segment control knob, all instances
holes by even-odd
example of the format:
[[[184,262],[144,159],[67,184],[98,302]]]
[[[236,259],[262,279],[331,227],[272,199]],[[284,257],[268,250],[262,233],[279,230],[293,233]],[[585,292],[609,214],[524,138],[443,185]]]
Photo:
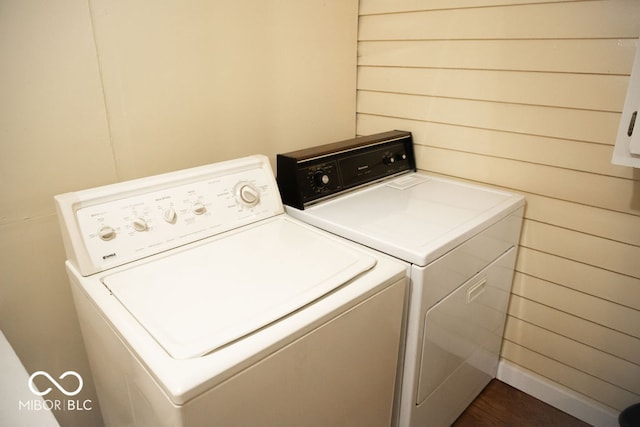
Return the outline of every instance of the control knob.
[[[395,163],[395,157],[392,155],[391,155],[388,154],[383,157],[383,164],[388,165]]]
[[[163,212],[163,218],[166,222],[170,224],[174,224],[176,222],[177,218],[177,214],[174,208],[170,207]]]
[[[114,228],[110,226],[106,225],[105,225],[98,230],[98,235],[102,241],[108,241],[114,239],[116,236],[116,232]]]
[[[147,231],[148,229],[148,225],[145,219],[138,217],[133,220],[132,224],[134,229],[139,232]]]
[[[260,200],[260,193],[258,189],[253,184],[245,182],[240,184],[237,188],[236,194],[239,201],[244,205],[250,207],[256,206]]]
[[[207,209],[206,208],[201,202],[197,202],[192,205],[192,212],[196,215],[201,215],[205,213]]]
[[[330,181],[330,178],[328,174],[323,170],[319,170],[314,173],[314,177],[313,178],[314,182],[317,187],[323,187],[327,185]]]

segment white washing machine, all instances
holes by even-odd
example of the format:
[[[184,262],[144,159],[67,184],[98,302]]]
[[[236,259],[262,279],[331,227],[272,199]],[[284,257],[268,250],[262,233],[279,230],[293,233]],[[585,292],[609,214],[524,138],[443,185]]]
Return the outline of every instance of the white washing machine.
[[[416,172],[411,133],[401,131],[392,131],[278,155],[278,183],[289,214],[306,222],[407,262],[410,290],[407,305],[403,371],[399,373],[397,400],[395,406],[394,425],[427,427],[450,425],[496,374],[521,227],[524,204],[524,197]]]
[[[267,157],[254,156],[227,162],[55,196],[68,260],[66,266],[106,426],[265,426],[390,425],[406,285],[404,264],[286,216]]]

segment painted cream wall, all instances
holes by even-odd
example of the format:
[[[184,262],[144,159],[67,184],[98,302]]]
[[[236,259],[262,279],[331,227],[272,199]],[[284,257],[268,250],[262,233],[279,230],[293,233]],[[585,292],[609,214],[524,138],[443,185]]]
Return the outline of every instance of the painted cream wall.
[[[349,137],[355,133],[355,104],[357,1],[251,1],[247,2],[192,0],[186,2],[166,1],[150,7],[147,1],[91,0],[90,5],[116,167],[121,180],[259,152],[274,157],[276,152],[317,144],[336,137]]]
[[[99,412],[63,262],[65,258],[52,199],[54,194],[83,186],[94,186],[115,181],[117,177],[112,152],[96,54],[88,8],[85,0],[47,1],[16,0],[0,2],[0,212],[0,327],[29,372],[44,370],[56,378],[68,370],[78,371],[85,381],[85,386],[77,398],[92,401],[92,411],[57,412],[56,416],[63,426],[79,426],[100,425]],[[4,401],[1,406],[16,410],[20,403]],[[65,398],[55,389],[47,398],[52,400]],[[40,383],[42,390],[51,385]],[[25,420],[30,414],[23,411]]]
[[[100,425],[96,400],[63,264],[65,258],[52,199],[55,194],[262,152],[274,160],[275,153],[354,136],[355,126],[357,0],[233,1],[168,0],[160,2],[97,0],[17,0],[0,2],[0,236],[0,327],[29,371],[44,370],[56,376],[67,370],[76,370],[85,378],[85,387],[78,398],[94,400],[94,411],[55,413],[63,426]]]
[[[513,365],[595,401],[596,406],[613,415],[640,398],[640,174],[629,168],[614,166],[610,161],[635,49],[635,40],[640,34],[640,2],[633,0],[556,2],[507,0],[360,0],[357,114],[357,134],[369,134],[393,128],[413,131],[420,170],[506,188],[525,194],[528,203],[503,348],[502,357]]]

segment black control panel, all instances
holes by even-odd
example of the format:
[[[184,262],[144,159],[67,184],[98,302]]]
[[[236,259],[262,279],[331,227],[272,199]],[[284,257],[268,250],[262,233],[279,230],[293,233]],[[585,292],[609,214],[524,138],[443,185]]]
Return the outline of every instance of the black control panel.
[[[365,136],[283,154],[277,154],[277,179],[283,203],[301,209],[319,200],[359,186],[408,171],[415,171],[416,165],[411,132],[394,130],[369,136]]]

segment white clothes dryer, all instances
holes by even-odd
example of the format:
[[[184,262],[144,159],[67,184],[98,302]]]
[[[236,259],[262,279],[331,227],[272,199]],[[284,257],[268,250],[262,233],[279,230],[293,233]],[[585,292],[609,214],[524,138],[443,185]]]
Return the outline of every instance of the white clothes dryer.
[[[289,214],[306,222],[407,262],[410,289],[407,306],[403,369],[399,376],[395,407],[394,424],[419,427],[449,426],[496,374],[511,287],[524,207],[523,196],[416,172],[411,133],[401,131],[392,131],[278,155],[277,160],[278,183]]]
[[[251,157],[60,195],[55,198],[68,259],[66,265],[105,424],[109,426],[177,426],[390,425],[406,284],[404,264],[286,216],[267,157]]]

